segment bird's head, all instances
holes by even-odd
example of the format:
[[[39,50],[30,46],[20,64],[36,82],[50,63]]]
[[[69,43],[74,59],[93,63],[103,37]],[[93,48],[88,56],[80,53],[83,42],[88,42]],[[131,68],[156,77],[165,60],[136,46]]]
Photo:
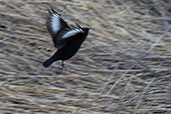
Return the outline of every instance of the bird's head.
[[[76,22],[77,27],[83,30],[84,34],[85,33],[87,32],[87,34],[89,30],[93,28],[87,27],[82,27],[77,23]]]
[[[83,27],[85,28],[81,28],[84,32],[88,32],[90,29],[91,28]]]

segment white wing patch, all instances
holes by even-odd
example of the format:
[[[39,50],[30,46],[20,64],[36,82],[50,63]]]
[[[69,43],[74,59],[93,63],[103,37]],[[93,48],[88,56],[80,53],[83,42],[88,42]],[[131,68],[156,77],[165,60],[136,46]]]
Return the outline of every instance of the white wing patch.
[[[54,33],[58,32],[60,29],[60,25],[61,27],[60,22],[60,16],[57,14],[53,14],[51,19],[51,23],[52,29]]]
[[[62,38],[64,38],[64,39],[72,36],[78,34],[76,33],[81,33],[85,32],[81,29],[76,29],[72,30],[64,34]]]

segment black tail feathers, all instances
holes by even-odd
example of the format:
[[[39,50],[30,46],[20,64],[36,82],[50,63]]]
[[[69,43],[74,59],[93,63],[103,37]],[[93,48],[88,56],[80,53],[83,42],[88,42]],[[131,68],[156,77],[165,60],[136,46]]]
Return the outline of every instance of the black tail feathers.
[[[47,68],[48,67],[54,62],[54,60],[50,58],[51,59],[46,60],[43,64],[43,66]]]

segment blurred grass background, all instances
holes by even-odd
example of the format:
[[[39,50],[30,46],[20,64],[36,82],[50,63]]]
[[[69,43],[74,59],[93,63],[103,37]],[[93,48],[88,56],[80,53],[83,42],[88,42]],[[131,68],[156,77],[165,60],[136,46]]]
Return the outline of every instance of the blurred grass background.
[[[67,113],[76,114],[98,114],[102,113],[125,114],[171,114],[171,0],[87,0],[85,1],[75,0],[2,0],[0,2],[0,114],[21,113],[56,113],[63,114]],[[50,7],[52,7],[61,14],[64,19],[71,24],[77,23],[85,27],[93,27],[88,37],[77,54],[72,59],[65,62],[67,70],[62,73],[59,68],[60,62],[55,63],[47,69],[42,66],[42,62],[49,58],[56,50],[53,45],[49,34],[46,29],[45,24],[46,16]]]

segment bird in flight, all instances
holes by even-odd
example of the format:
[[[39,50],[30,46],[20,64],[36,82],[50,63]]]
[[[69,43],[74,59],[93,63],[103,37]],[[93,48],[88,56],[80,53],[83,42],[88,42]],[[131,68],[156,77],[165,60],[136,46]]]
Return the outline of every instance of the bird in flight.
[[[86,27],[81,27],[81,26],[77,24],[78,27],[76,28],[71,28],[61,17],[55,10],[51,8],[51,10],[49,10],[49,14],[47,17],[46,26],[49,33],[51,35],[54,46],[58,49],[54,55],[44,62],[43,61],[43,66],[47,68],[49,66],[56,61],[61,60],[62,60],[62,70],[64,67],[64,61],[69,59],[75,55],[79,49],[81,45],[86,38],[88,34],[90,28]]]

